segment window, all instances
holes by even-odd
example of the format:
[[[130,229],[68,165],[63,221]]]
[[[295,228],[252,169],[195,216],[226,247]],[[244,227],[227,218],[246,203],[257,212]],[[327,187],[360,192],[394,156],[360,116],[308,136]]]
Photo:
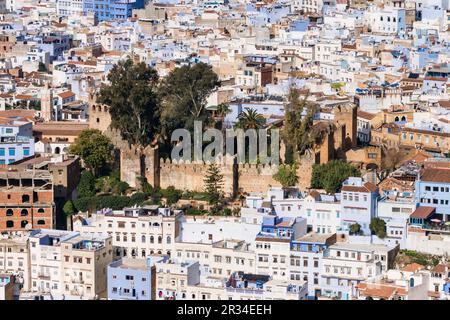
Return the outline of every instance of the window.
[[[167,244],[171,244],[171,237],[169,236],[168,235],[166,240]]]
[[[126,281],[127,280],[133,281],[134,280],[134,276],[128,275],[126,275],[125,279],[126,277]]]
[[[9,220],[7,221],[6,222],[6,227],[9,228],[13,228],[14,226],[14,221]]]
[[[29,156],[30,155],[30,151],[29,147],[24,147],[23,150],[23,155],[25,156]]]
[[[12,209],[8,209],[6,212],[6,216],[13,216],[13,210]]]
[[[150,236],[150,243],[154,243],[154,237],[152,236]]]
[[[0,156],[5,156],[5,148],[0,148]]]
[[[9,156],[15,156],[15,148],[9,148]]]
[[[20,216],[27,216],[28,214],[28,210],[26,209],[22,209],[20,214],[22,215]]]
[[[158,236],[158,244],[161,244],[162,242],[162,237],[160,236]]]

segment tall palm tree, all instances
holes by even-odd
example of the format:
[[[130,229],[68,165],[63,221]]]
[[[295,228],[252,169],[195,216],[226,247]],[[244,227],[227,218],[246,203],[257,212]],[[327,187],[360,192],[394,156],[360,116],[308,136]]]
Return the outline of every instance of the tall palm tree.
[[[217,105],[216,114],[216,116],[222,119],[224,119],[228,113],[229,114],[231,111],[231,110],[228,104],[224,103],[219,103],[221,104]]]
[[[241,112],[238,117],[238,123],[237,121],[236,127],[241,128],[245,130],[250,129],[259,129],[261,128],[265,125],[266,121],[262,114],[258,113],[255,109],[251,108],[245,108],[245,111]]]
[[[225,130],[224,123],[225,118],[227,114],[231,113],[231,110],[228,104],[224,103],[220,103],[220,104],[216,106],[216,110],[214,110],[214,115],[215,127],[217,128],[221,128],[222,131]]]

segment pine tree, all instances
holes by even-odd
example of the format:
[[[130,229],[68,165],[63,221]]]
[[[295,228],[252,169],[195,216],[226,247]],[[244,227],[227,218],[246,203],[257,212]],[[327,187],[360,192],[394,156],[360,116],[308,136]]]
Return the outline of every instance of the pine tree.
[[[216,206],[220,203],[223,198],[223,180],[224,182],[223,176],[220,172],[220,168],[215,164],[210,164],[208,169],[207,174],[204,180],[205,185],[205,189],[208,195],[208,199],[210,204]]]
[[[83,198],[95,196],[95,179],[93,175],[90,171],[84,171],[81,175],[79,185],[78,183],[77,190],[79,198]]]

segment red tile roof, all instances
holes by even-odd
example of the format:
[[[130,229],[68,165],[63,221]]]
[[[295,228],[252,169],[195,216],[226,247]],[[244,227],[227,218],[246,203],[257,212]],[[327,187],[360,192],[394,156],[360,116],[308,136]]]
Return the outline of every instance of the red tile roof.
[[[421,270],[425,268],[426,267],[422,265],[417,263],[411,263],[402,268],[401,271],[410,272],[415,272]]]
[[[65,99],[75,96],[75,94],[71,91],[67,91],[63,92],[57,95],[63,99]]]
[[[409,216],[413,218],[418,218],[425,219],[432,215],[435,211],[435,208],[433,207],[424,206],[420,206]]]
[[[367,182],[362,186],[345,185],[342,187],[342,191],[359,192],[375,192],[377,189],[377,187],[373,184],[369,182]]]
[[[439,182],[450,183],[450,169],[442,168],[426,168],[422,171],[421,175],[420,180],[430,182]]]

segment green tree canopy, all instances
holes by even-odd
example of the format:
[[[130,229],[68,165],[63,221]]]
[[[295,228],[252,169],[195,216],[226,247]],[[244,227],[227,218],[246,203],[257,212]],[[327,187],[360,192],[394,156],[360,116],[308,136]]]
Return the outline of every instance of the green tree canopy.
[[[357,224],[359,223],[354,223],[349,226],[349,230],[351,235],[359,235],[361,232],[361,225]]]
[[[265,124],[266,120],[263,115],[262,115],[252,108],[245,108],[245,110],[239,114],[238,119],[238,123],[237,121],[236,127],[246,130],[249,129],[258,129],[262,128]]]
[[[163,195],[165,196],[167,200],[167,204],[170,205],[177,203],[178,201],[181,197],[181,193],[180,191],[175,189],[175,187],[171,186],[170,186],[164,191]]]
[[[295,186],[298,182],[299,181],[299,177],[297,175],[297,171],[298,167],[296,163],[292,165],[280,165],[277,172],[273,175],[273,178],[280,183],[283,187],[283,188]]]
[[[66,216],[68,216],[73,215],[76,211],[75,207],[72,201],[73,200],[67,200],[63,207],[63,211]]]
[[[223,176],[220,172],[220,168],[215,164],[210,164],[208,168],[207,173],[204,179],[205,189],[208,195],[208,200],[210,204],[216,206],[220,203],[223,198],[223,184],[224,180]]]
[[[361,174],[359,170],[352,165],[347,163],[340,160],[333,160],[325,164],[317,164],[313,165],[313,170],[311,180],[311,187],[318,189],[325,189],[329,193],[335,193],[340,191],[343,182],[349,177],[359,177]]]
[[[211,114],[205,109],[207,97],[220,85],[217,74],[212,69],[212,67],[204,63],[198,63],[193,65],[186,65],[172,71],[163,81],[160,90],[164,106],[162,113],[162,120],[164,124],[165,134],[169,139],[172,131],[179,128],[185,128],[192,131],[194,125],[194,121],[202,121],[209,124],[211,120]]]
[[[374,234],[378,236],[378,237],[382,239],[386,237],[386,224],[384,220],[380,218],[373,218],[370,223],[369,227],[373,235]]]
[[[98,173],[99,169],[103,168],[112,158],[112,154],[113,146],[109,138],[104,135],[98,129],[87,129],[82,131],[75,141],[70,147],[69,152],[76,155],[80,156],[86,166],[93,171],[94,175]]]
[[[312,148],[314,144],[315,138],[312,133],[313,120],[317,109],[315,105],[307,102],[307,97],[301,98],[299,90],[292,86],[289,91],[285,108],[285,126],[282,135],[283,140],[287,147],[297,155],[303,155],[308,150]]]
[[[109,85],[102,87],[97,98],[98,102],[109,106],[109,112],[111,116],[111,127],[118,130],[125,140],[141,149],[144,148],[152,143],[160,129],[159,112],[159,103],[156,88],[158,78],[157,71],[143,63],[134,64],[132,60],[128,59],[115,65],[108,75]]]
[[[93,175],[90,171],[84,171],[81,175],[79,183],[77,187],[78,196],[79,198],[90,197],[95,196],[96,192],[94,191],[96,190],[95,185],[95,179]]]

